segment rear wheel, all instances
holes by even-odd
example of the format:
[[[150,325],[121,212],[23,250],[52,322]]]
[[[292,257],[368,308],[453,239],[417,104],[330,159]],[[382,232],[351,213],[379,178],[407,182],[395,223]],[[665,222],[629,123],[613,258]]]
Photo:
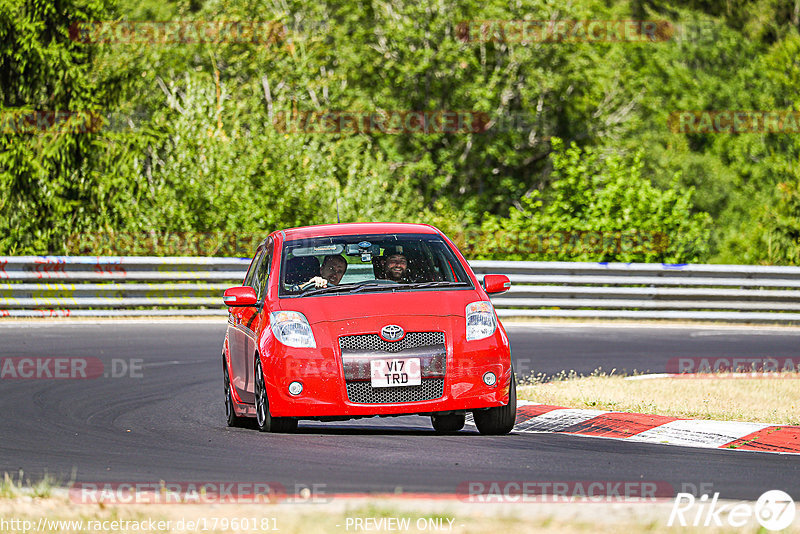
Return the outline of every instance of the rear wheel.
[[[224,380],[225,402],[225,410],[227,425],[230,427],[239,427],[244,426],[245,418],[236,415],[233,402],[229,374],[226,361],[223,354],[223,372]]]
[[[293,432],[297,429],[298,423],[296,419],[281,417],[271,417],[269,410],[269,404],[264,382],[264,377],[260,362],[256,356],[257,361],[255,373],[255,391],[256,413],[256,420],[259,430],[263,432],[286,433]]]
[[[477,410],[473,412],[474,423],[481,434],[492,435],[498,435],[510,433],[514,426],[516,417],[516,391],[514,373],[512,367],[511,376],[511,381],[509,391],[509,403],[505,406],[495,407],[484,410]]]
[[[432,425],[436,432],[441,434],[448,433],[454,433],[459,431],[465,426],[465,416],[464,412],[459,414],[449,414],[443,415],[435,414],[431,416]]]

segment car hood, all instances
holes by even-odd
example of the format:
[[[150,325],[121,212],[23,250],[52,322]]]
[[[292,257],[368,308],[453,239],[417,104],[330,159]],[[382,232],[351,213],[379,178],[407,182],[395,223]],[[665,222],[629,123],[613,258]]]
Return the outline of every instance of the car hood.
[[[280,299],[280,309],[302,312],[311,324],[371,318],[404,317],[412,316],[419,317],[427,317],[465,316],[465,309],[468,304],[481,298],[474,288],[456,290],[427,290],[395,292],[381,292],[349,295],[345,294],[335,294],[324,296],[289,298]]]

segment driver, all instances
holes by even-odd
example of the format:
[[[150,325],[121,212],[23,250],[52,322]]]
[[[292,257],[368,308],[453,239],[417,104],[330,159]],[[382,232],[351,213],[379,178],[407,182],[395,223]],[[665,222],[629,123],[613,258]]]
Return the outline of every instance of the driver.
[[[385,272],[388,279],[397,282],[403,282],[408,270],[408,264],[405,255],[400,253],[388,255],[385,264]]]
[[[318,288],[332,286],[339,284],[347,269],[348,264],[345,258],[340,255],[329,255],[325,257],[320,268],[320,276],[314,276],[308,283],[314,282],[314,287]]]

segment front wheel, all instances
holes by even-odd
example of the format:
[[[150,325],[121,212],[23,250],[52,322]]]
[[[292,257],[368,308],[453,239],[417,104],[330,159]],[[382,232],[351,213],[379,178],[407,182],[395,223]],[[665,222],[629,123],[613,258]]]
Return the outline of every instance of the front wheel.
[[[269,404],[264,381],[264,376],[258,356],[256,356],[257,361],[255,373],[255,386],[256,418],[257,426],[261,432],[286,433],[294,432],[297,428],[299,422],[295,419],[282,417],[272,417],[269,411]]]
[[[483,410],[477,410],[473,412],[473,418],[476,426],[481,434],[494,435],[508,434],[514,427],[516,416],[516,390],[514,373],[512,368],[511,375],[511,379],[509,391],[509,403],[505,406],[495,407]]]
[[[430,417],[435,431],[440,434],[453,433],[460,431],[465,426],[465,416],[464,412],[459,414],[451,414],[443,415],[435,414]]]

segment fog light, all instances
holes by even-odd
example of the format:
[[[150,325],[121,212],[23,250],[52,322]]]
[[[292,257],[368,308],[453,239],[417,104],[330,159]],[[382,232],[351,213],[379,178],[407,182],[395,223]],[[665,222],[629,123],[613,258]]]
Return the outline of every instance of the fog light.
[[[294,396],[296,396],[302,393],[303,389],[303,384],[297,381],[293,381],[295,382],[290,383],[288,389],[289,393]]]
[[[484,383],[488,386],[494,386],[496,383],[496,376],[493,372],[488,372],[483,375],[483,379]]]

